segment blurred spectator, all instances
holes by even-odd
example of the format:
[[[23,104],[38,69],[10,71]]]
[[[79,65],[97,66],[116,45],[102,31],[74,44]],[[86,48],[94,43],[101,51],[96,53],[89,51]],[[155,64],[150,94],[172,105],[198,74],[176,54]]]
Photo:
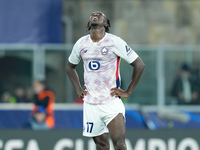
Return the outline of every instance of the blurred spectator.
[[[198,98],[197,104],[200,104],[200,67],[199,67],[196,72],[194,78],[194,88],[196,92],[197,90]]]
[[[6,91],[4,91],[2,95],[1,102],[6,103],[16,103],[16,98],[12,96],[10,92]]]
[[[24,87],[18,84],[17,84],[13,90],[12,90],[13,92],[11,93],[10,91],[6,90],[2,93],[1,99],[0,102],[7,103],[24,103],[28,102],[26,96],[26,92]]]
[[[33,98],[35,93],[33,89],[33,87],[27,87],[26,90],[25,95],[27,102],[33,102]]]
[[[26,92],[24,87],[20,85],[16,85],[14,91],[14,97],[16,98],[16,102],[19,103],[23,103],[27,102],[27,100],[25,96],[25,92]]]
[[[182,104],[196,104],[198,100],[198,95],[196,90],[195,92],[194,86],[194,82],[192,78],[191,79],[190,69],[188,65],[188,64],[185,63],[181,66],[180,71],[174,82],[172,89],[172,95],[176,97],[177,101],[177,103],[181,105]]]
[[[44,81],[40,81],[36,80],[33,84],[34,84],[34,89],[35,93],[34,100],[34,105],[32,111],[32,116],[30,120],[30,125],[32,129],[37,130],[51,129],[54,128],[55,121],[54,118],[54,109],[55,97],[53,91],[50,90],[46,88],[46,85]]]
[[[1,80],[0,82],[0,102],[2,102],[3,89],[2,87]]]

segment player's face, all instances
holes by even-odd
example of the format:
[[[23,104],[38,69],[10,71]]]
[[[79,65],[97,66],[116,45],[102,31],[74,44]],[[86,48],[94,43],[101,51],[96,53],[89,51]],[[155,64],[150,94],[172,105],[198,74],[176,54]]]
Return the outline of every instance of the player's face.
[[[105,22],[106,18],[105,15],[101,12],[100,11],[96,11],[95,13],[94,11],[90,17],[90,19],[91,25],[95,25],[102,24],[104,25],[106,21]]]
[[[35,93],[38,94],[44,90],[45,86],[41,83],[37,81],[34,81],[34,85],[33,83]]]

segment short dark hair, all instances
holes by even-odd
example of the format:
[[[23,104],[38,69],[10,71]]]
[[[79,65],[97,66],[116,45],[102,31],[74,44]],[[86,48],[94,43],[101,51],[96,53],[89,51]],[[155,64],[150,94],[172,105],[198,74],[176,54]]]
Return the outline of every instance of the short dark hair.
[[[183,63],[181,67],[181,70],[188,71],[190,71],[190,68],[188,64],[187,63]]]
[[[104,26],[105,28],[105,32],[109,32],[108,33],[110,32],[109,27],[111,27],[110,22],[110,21],[106,16],[105,20],[106,19],[108,26]],[[88,27],[86,27],[88,31],[91,29],[90,21],[88,21],[87,26]]]

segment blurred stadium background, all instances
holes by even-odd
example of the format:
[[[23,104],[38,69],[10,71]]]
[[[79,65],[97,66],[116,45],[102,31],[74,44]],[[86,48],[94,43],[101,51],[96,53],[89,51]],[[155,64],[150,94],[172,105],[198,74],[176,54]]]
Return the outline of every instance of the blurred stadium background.
[[[73,45],[79,37],[89,33],[86,30],[86,25],[90,15],[93,11],[98,10],[103,11],[111,21],[111,33],[118,35],[126,41],[140,56],[146,65],[145,70],[139,83],[133,94],[127,99],[123,99],[126,106],[127,132],[127,142],[128,150],[200,150],[200,110],[198,104],[192,105],[178,105],[176,98],[171,95],[171,91],[175,77],[177,76],[180,66],[184,63],[189,64],[193,73],[200,68],[200,0],[119,0],[115,1],[111,0],[23,0],[16,1],[12,0],[1,0],[0,3],[0,108],[0,149],[9,150],[15,149],[26,150],[90,150],[94,149],[94,144],[91,139],[82,137],[82,105],[74,103],[77,97],[72,85],[67,77],[65,69],[67,60]],[[56,95],[55,114],[56,124],[55,129],[48,131],[39,131],[39,132],[23,129],[23,125],[28,119],[32,105],[31,96],[29,103],[15,103],[6,101],[5,98],[13,96],[16,85],[20,84],[24,87],[28,95],[31,90],[33,79],[46,79],[48,86],[54,90]],[[123,61],[121,61],[121,67],[122,89],[127,87],[131,74],[129,66]],[[77,69],[82,80],[82,64],[81,63]]]

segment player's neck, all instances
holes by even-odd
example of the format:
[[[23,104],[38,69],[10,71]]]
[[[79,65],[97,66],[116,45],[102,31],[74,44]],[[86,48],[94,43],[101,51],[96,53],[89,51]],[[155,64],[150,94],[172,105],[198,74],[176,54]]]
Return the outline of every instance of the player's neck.
[[[103,28],[104,29],[100,28],[102,29],[91,29],[90,32],[90,36],[93,42],[97,42],[101,40],[105,35],[105,29]]]

